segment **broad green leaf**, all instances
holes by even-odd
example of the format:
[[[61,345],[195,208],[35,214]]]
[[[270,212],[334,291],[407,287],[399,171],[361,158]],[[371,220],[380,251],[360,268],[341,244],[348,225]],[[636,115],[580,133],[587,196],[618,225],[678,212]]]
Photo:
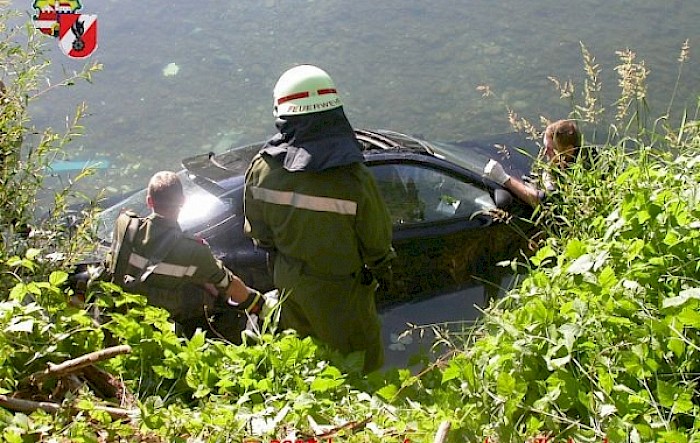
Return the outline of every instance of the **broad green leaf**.
[[[651,217],[650,213],[646,210],[641,210],[637,212],[637,218],[640,224],[643,224],[650,219],[651,219]]]
[[[34,325],[34,319],[28,319],[26,320],[17,322],[10,325],[4,330],[7,332],[25,332],[29,333],[32,332]]]
[[[310,387],[311,391],[316,392],[324,392],[331,389],[338,387],[344,383],[344,379],[336,379],[321,377],[316,377],[312,382]]]
[[[392,401],[397,394],[398,392],[398,387],[392,384],[385,386],[380,389],[376,392],[377,394],[378,395],[388,401]]]
[[[680,306],[684,304],[689,300],[694,299],[700,300],[700,288],[692,288],[681,291],[678,296],[665,298],[663,301],[662,306],[663,308],[676,307]]]
[[[516,383],[514,378],[510,374],[505,372],[501,372],[498,377],[497,382],[497,393],[499,396],[508,398],[511,397],[515,390]]]
[[[583,255],[587,252],[586,249],[586,244],[580,240],[574,239],[567,244],[566,249],[565,256],[571,259],[576,259]]]
[[[685,350],[685,342],[681,339],[677,337],[670,337],[667,343],[668,348],[674,353],[677,358],[680,358],[683,354]]]
[[[551,246],[547,245],[542,248],[537,251],[537,252],[530,260],[535,266],[539,266],[543,263],[548,259],[557,256],[557,254]]]
[[[692,399],[693,397],[692,392],[684,391],[678,395],[673,405],[673,412],[678,413],[684,414],[689,413],[693,410],[694,406]]]
[[[56,286],[60,286],[67,281],[68,277],[68,273],[67,273],[63,271],[55,271],[50,274],[49,279],[49,283],[53,286],[58,287]]]
[[[32,248],[28,249],[25,255],[26,258],[30,260],[34,260],[35,259],[41,254],[41,250],[36,248]]]
[[[583,274],[589,272],[593,267],[595,263],[593,257],[589,254],[584,254],[572,262],[567,269],[567,273],[575,275]]]
[[[629,318],[611,315],[609,315],[604,318],[605,322],[606,322],[618,325],[623,325],[628,326],[632,324],[632,323]]]
[[[675,317],[685,326],[689,326],[697,329],[700,328],[700,313],[694,309],[685,308]]]
[[[679,236],[678,236],[676,231],[674,230],[669,230],[666,234],[665,238],[663,239],[663,243],[669,246],[673,246],[677,244],[679,241]]]
[[[28,293],[26,285],[23,283],[18,283],[11,289],[10,294],[10,299],[14,300],[19,301],[23,300],[27,294]]]
[[[442,382],[443,384],[448,381],[459,377],[461,373],[461,369],[455,364],[453,359],[448,366],[442,373]]]
[[[35,282],[31,282],[26,285],[26,287],[27,291],[32,294],[40,296],[42,293],[40,286],[36,283]]]
[[[665,431],[659,432],[662,438],[658,443],[687,443],[689,434],[686,432],[682,432],[673,430],[671,431]]]
[[[661,405],[667,408],[671,408],[680,390],[671,384],[660,379],[657,383],[657,394],[659,402]]]
[[[273,386],[271,380],[267,378],[263,379],[262,379],[257,382],[256,387],[259,391],[264,392],[268,392],[272,391]]]
[[[25,441],[24,440],[20,434],[11,429],[5,429],[3,432],[2,436],[4,441],[8,443],[22,443]]]

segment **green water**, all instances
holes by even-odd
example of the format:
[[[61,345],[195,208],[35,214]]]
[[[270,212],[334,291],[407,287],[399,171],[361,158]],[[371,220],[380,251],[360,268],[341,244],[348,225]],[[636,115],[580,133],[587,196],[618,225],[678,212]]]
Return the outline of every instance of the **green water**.
[[[650,70],[649,85],[651,105],[660,113],[665,110],[678,73],[677,60],[683,41],[690,39],[691,58],[685,68],[676,104],[694,106],[700,90],[700,70],[693,57],[700,35],[700,2],[688,0],[433,0],[263,0],[172,2],[121,0],[83,0],[83,13],[99,14],[99,47],[92,59],[104,63],[104,71],[95,75],[95,83],[52,92],[33,107],[36,123],[60,127],[77,102],[86,101],[89,108],[85,135],[70,147],[70,160],[105,158],[111,166],[91,178],[94,188],[106,187],[114,193],[143,186],[155,170],[179,168],[182,157],[201,152],[224,149],[225,145],[264,139],[274,131],[271,91],[281,72],[298,63],[313,63],[327,70],[334,78],[353,126],[390,129],[424,136],[429,139],[458,140],[507,131],[506,104],[534,123],[542,115],[551,119],[564,117],[570,108],[558,95],[548,77],[574,80],[580,89],[584,75],[579,41],[584,43],[601,66],[605,97],[612,101],[618,95],[615,72],[616,51],[630,47]],[[78,69],[83,63],[63,57],[54,40],[48,39],[49,54],[56,72]],[[492,95],[484,97],[486,86]]]

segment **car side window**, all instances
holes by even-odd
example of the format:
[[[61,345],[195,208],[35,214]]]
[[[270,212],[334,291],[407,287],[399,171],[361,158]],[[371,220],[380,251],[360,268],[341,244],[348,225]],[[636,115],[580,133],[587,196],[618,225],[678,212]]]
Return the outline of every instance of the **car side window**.
[[[488,192],[469,182],[460,180],[442,171],[414,164],[382,164],[371,167],[381,193],[387,204],[394,225],[407,225],[425,222],[431,222],[460,217],[471,217],[476,214],[496,207]]]

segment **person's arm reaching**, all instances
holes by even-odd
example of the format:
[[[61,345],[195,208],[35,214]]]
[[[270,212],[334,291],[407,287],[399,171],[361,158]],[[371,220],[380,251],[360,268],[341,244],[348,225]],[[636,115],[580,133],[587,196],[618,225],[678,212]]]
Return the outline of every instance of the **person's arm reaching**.
[[[501,185],[513,193],[516,197],[534,207],[539,205],[543,196],[543,192],[506,173],[503,167],[498,161],[491,159],[484,168],[483,175]]]

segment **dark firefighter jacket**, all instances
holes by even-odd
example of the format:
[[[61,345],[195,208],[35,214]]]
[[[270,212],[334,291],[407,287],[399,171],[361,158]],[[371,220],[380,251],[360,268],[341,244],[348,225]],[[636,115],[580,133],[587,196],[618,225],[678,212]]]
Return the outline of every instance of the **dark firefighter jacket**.
[[[378,318],[374,301],[375,284],[362,284],[360,276],[363,266],[374,267],[385,266],[395,256],[391,245],[392,227],[388,211],[370,171],[364,164],[359,145],[341,108],[309,116],[278,120],[279,135],[271,140],[253,161],[247,172],[245,194],[246,233],[261,246],[275,251],[274,274],[275,285],[289,297],[282,305],[282,324],[297,330],[301,336],[313,335],[345,353],[366,350],[365,369],[370,370],[380,367],[383,359]]]
[[[177,222],[153,214],[145,218],[138,218],[134,213],[125,212],[118,217],[113,235],[112,250],[108,261],[113,281],[128,290],[146,295],[150,304],[163,308],[169,311],[175,321],[179,322],[195,317],[203,317],[203,305],[213,306],[215,298],[205,290],[196,290],[208,282],[220,290],[227,288],[232,277],[229,270],[213,256],[208,246],[201,241],[182,232]]]

